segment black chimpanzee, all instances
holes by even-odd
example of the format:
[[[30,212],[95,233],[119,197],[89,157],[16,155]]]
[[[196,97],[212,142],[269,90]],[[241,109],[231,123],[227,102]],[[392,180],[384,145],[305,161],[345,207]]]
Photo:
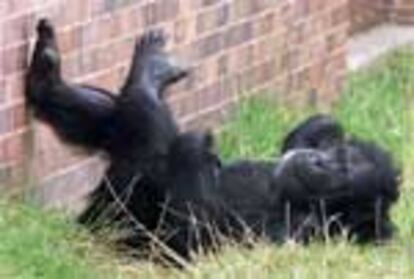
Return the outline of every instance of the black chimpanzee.
[[[171,145],[162,174],[153,186],[159,189],[159,203],[152,205],[161,208],[159,222],[160,238],[164,241],[180,255],[188,258],[191,251],[208,248],[220,243],[221,237],[242,240],[247,236],[263,236],[273,241],[281,241],[291,238],[301,241],[307,241],[312,237],[334,236],[346,232],[358,242],[384,240],[392,236],[393,225],[389,215],[390,207],[398,199],[398,174],[388,153],[374,144],[353,139],[323,149],[299,148],[288,151],[276,162],[251,161],[245,160],[223,165],[214,150],[212,136],[194,132],[190,132],[179,135]]]
[[[89,198],[89,205],[79,218],[80,223],[94,226],[102,220],[110,223],[121,222],[128,233],[124,239],[125,243],[134,246],[139,245],[149,234],[157,236],[181,256],[188,258],[193,250],[211,247],[220,242],[220,236],[243,240],[245,235],[263,236],[277,242],[291,237],[303,241],[314,235],[334,235],[346,230],[359,241],[388,238],[393,228],[389,213],[390,206],[398,199],[398,174],[388,153],[372,143],[344,138],[341,126],[325,116],[317,116],[305,122],[288,134],[283,155],[277,162],[239,161],[224,166],[213,147],[213,136],[195,132],[179,133],[174,120],[162,96],[166,87],[184,77],[186,72],[163,51],[165,39],[161,33],[149,32],[137,41],[130,73],[119,97],[114,97],[99,90],[65,85],[60,76],[58,54],[52,28],[47,21],[41,20],[38,27],[38,40],[28,75],[27,99],[39,118],[44,119],[68,141],[85,147],[102,149],[109,154],[110,166],[104,179]],[[83,137],[72,131],[98,134]]]
[[[312,236],[330,236],[346,231],[358,241],[367,241],[387,239],[392,235],[393,227],[389,214],[390,207],[398,199],[398,173],[394,168],[390,156],[383,150],[373,144],[356,140],[347,140],[323,149],[301,148],[293,149],[283,155],[279,162],[239,161],[223,166],[212,146],[212,136],[197,133],[185,133],[178,136],[171,146],[165,162],[164,170],[152,185],[159,192],[158,200],[151,205],[158,209],[160,238],[182,256],[189,257],[191,251],[208,247],[220,241],[220,236],[242,239],[247,234],[266,237],[275,241],[280,241],[290,237],[300,240],[307,240]]]

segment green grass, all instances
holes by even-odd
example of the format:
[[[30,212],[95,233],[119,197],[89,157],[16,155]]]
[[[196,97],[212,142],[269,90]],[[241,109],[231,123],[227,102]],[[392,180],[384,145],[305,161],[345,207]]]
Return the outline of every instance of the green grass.
[[[90,243],[85,234],[78,232],[73,224],[60,214],[44,211],[31,206],[27,206],[19,204],[6,202],[1,202],[0,208],[0,278],[97,278],[98,272],[97,262],[88,257],[89,251],[88,247],[84,246]]]
[[[0,201],[0,278],[190,278],[414,278],[414,129],[414,110],[408,109],[414,101],[414,50],[402,50],[380,61],[368,69],[349,76],[349,81],[338,104],[332,108],[332,112],[346,127],[353,134],[366,139],[374,140],[392,152],[398,164],[404,167],[404,180],[401,199],[393,211],[393,216],[399,228],[399,235],[387,246],[357,246],[338,240],[328,244],[316,243],[303,247],[290,243],[280,246],[260,242],[252,249],[229,245],[219,254],[201,256],[191,269],[186,272],[172,269],[168,270],[148,262],[136,262],[116,256],[95,241],[61,213],[40,210],[32,206]],[[314,111],[288,108],[267,99],[255,98],[242,103],[220,135],[218,140],[222,155],[228,160],[245,157],[254,158],[275,158],[282,139],[286,132]]]

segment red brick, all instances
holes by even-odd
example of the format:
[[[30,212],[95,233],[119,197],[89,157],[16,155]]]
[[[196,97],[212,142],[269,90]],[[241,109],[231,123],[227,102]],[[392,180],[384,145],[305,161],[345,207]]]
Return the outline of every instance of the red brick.
[[[254,36],[253,23],[252,21],[247,21],[232,27],[226,31],[225,38],[225,47],[228,48],[236,46],[248,41]]]
[[[30,34],[30,29],[34,24],[34,18],[32,12],[27,14],[23,14],[17,17],[10,18],[5,20],[2,27],[4,32],[4,36],[3,40],[5,45],[16,45],[17,43],[21,44],[24,40],[28,38]]]
[[[395,6],[390,11],[390,16],[392,21],[399,23],[406,24],[410,24],[414,23],[414,2],[411,1],[411,3],[404,3],[406,2],[396,3]]]
[[[263,1],[249,0],[245,0],[243,1],[235,1],[234,6],[233,4],[234,14],[235,18],[240,18],[252,16],[259,13],[263,11],[267,8],[276,5],[270,1]]]
[[[19,14],[29,10],[32,5],[32,1],[30,0],[4,0],[6,1],[1,1],[5,3],[4,4],[5,14],[8,15]]]
[[[77,26],[76,27],[72,27],[68,29],[63,32],[59,33],[58,39],[59,49],[63,55],[70,53],[74,51],[80,46],[81,36],[81,27]]]
[[[6,75],[13,74],[19,72],[21,72],[26,64],[28,48],[28,42],[24,42],[20,44],[15,46],[4,49],[3,68],[3,73]]]
[[[0,165],[0,190],[10,190],[9,186],[12,176],[13,166],[11,165]]]
[[[14,130],[18,130],[24,127],[27,123],[27,117],[25,105],[24,103],[18,103],[20,104],[16,104],[12,109],[12,118],[13,128]]]
[[[258,30],[256,31],[258,36],[262,36],[268,34],[272,32],[274,32],[275,26],[275,13],[274,11],[270,11],[263,16],[258,19],[257,20],[257,28]]]
[[[91,190],[91,185],[96,185],[100,181],[105,165],[97,158],[93,158],[83,162],[77,166],[61,170],[60,175],[50,176],[40,182],[40,190],[36,193],[35,198],[38,201],[50,207],[64,208],[74,210],[74,204],[78,205],[79,201],[83,199]],[[72,186],[76,184],[76,188]]]
[[[196,16],[196,31],[198,34],[202,34],[220,27],[229,22],[230,14],[230,3],[224,3],[224,4],[217,6],[212,9],[205,10]]]
[[[345,4],[339,5],[332,10],[331,13],[331,25],[333,26],[337,26],[348,22],[349,18],[349,10],[346,2],[343,3]]]
[[[205,7],[213,5],[221,2],[221,0],[199,0],[199,6],[201,7]]]
[[[91,0],[73,0],[69,1],[60,1],[59,4],[60,11],[58,21],[63,25],[67,25],[75,23],[79,23],[83,22],[87,20],[91,17],[92,13],[92,9],[89,8]]]
[[[6,90],[6,82],[5,78],[1,77],[0,78],[0,105],[2,105],[6,100],[7,93]]]
[[[144,19],[144,25],[147,27],[159,23],[163,21],[170,20],[174,18],[179,10],[179,0],[159,0],[157,1],[151,2],[143,6],[141,13]]]
[[[13,124],[12,115],[10,107],[5,107],[0,109],[0,136],[9,133],[13,131]]]
[[[6,77],[5,82],[5,91],[7,100],[12,102],[19,101],[23,101],[24,97],[24,73],[17,73],[19,74],[10,75]]]
[[[68,56],[63,57],[62,62],[62,74],[65,78],[70,79],[72,79],[78,76],[80,72],[79,67],[79,62],[78,64],[79,59],[78,58],[79,54],[77,52],[76,54],[72,54]]]
[[[7,164],[19,162],[22,162],[24,154],[25,155],[26,154],[24,148],[24,142],[25,144],[24,138],[25,134],[24,133],[20,133],[9,137],[0,139],[0,166],[3,164]]]
[[[311,2],[316,1],[314,0],[297,0],[293,2],[293,17],[296,19],[301,19],[305,17],[309,14],[311,9],[310,8]]]
[[[189,21],[187,18],[183,18],[174,22],[174,42],[177,44],[182,44],[189,41]]]
[[[229,72],[229,59],[227,54],[223,54],[219,56],[217,60],[217,76],[223,76],[228,74]]]
[[[223,34],[219,32],[210,35],[200,40],[195,44],[194,49],[195,47],[198,51],[198,58],[202,59],[212,55],[218,52],[223,49],[224,44],[223,39]]]
[[[111,91],[118,90],[117,85],[116,74],[112,71],[105,71],[107,72],[98,73],[97,75],[90,79],[83,81],[85,83],[95,86],[99,87],[106,88]]]
[[[331,5],[327,5],[326,0],[310,0],[309,3],[309,12],[312,13],[318,13],[330,6]],[[338,1],[335,1],[335,3],[332,2],[332,6],[337,4],[334,4]]]
[[[389,17],[389,7],[388,0],[349,0],[350,6],[351,30],[353,33],[361,31],[371,27],[376,24],[386,21]]]

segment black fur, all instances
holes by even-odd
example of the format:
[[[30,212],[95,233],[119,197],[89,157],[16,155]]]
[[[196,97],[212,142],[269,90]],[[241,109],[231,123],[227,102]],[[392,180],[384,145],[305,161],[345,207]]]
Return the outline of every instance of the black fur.
[[[224,166],[214,149],[212,135],[192,132],[180,133],[162,94],[168,86],[184,77],[186,73],[164,50],[165,37],[159,32],[149,32],[137,41],[130,72],[118,98],[97,89],[87,89],[67,85],[60,76],[59,57],[52,27],[43,19],[38,25],[38,39],[28,76],[27,99],[38,117],[46,121],[67,141],[92,149],[102,149],[109,154],[110,166],[104,179],[89,198],[88,206],[79,218],[79,222],[93,228],[103,223],[120,223],[121,230],[126,233],[120,241],[135,248],[154,239],[150,235],[157,236],[182,257],[190,258],[192,251],[215,247],[223,237],[244,240],[246,235],[263,236],[273,241],[284,241],[287,237],[305,241],[314,236],[335,235],[345,230],[359,241],[383,240],[392,236],[393,225],[389,215],[390,206],[399,198],[398,174],[388,153],[374,144],[358,140],[345,138],[342,127],[329,116],[321,115],[310,118],[289,133],[284,142],[282,158],[276,162],[238,161]]]
[[[277,162],[239,161],[223,166],[211,145],[211,137],[195,133],[185,133],[177,137],[170,149],[162,180],[155,179],[159,202],[152,205],[158,210],[160,227],[163,234],[159,236],[176,252],[187,259],[193,251],[211,248],[220,243],[222,237],[243,240],[245,236],[262,237],[278,242],[291,238],[305,242],[314,237],[329,237],[348,232],[349,237],[361,242],[386,240],[392,236],[394,226],[389,215],[391,206],[398,198],[398,172],[394,167],[389,154],[374,144],[357,140],[348,140],[338,145],[323,149],[294,149],[288,152]]]
[[[319,159],[313,159],[325,168],[335,168],[339,169],[339,174],[329,179],[336,183],[345,183],[345,187],[334,187],[330,193],[318,201],[322,201],[324,214],[331,216],[337,216],[332,228],[339,224],[345,228],[360,241],[366,241],[386,239],[392,236],[394,226],[389,215],[391,205],[397,201],[399,194],[399,182],[400,170],[395,167],[390,154],[382,148],[371,142],[363,141],[345,134],[341,125],[329,115],[315,115],[304,121],[289,133],[284,142],[281,152],[294,151],[304,147],[313,149],[313,153],[320,153]],[[301,170],[307,170],[303,166]]]
[[[324,236],[331,236],[345,231],[352,237],[361,242],[370,241],[379,241],[387,239],[392,236],[394,226],[389,216],[391,205],[397,201],[399,194],[399,172],[394,166],[388,153],[375,144],[353,139],[340,144],[323,150],[313,149],[295,149],[286,153],[281,159],[275,172],[274,182],[283,184],[282,203],[288,203],[291,211],[290,216],[302,215],[306,213],[313,220],[312,229]]]
[[[136,212],[143,219],[151,219],[154,226],[157,221],[148,217],[153,213],[143,210],[155,199],[156,194],[151,187],[147,187],[149,178],[157,167],[158,161],[167,154],[169,146],[178,133],[178,129],[168,106],[162,97],[166,88],[184,77],[188,73],[183,67],[177,64],[171,56],[164,52],[165,40],[164,34],[158,31],[152,31],[143,35],[136,43],[130,72],[118,98],[116,104],[115,113],[116,127],[118,127],[118,133],[111,142],[110,154],[110,166],[104,179],[91,195],[88,206],[79,218],[79,223],[96,226],[100,219],[107,222],[123,219],[125,212],[119,209],[119,205],[114,198],[114,194],[124,202],[128,211]],[[144,194],[147,190],[152,194]]]
[[[48,20],[44,19],[38,22],[37,31],[38,36],[26,79],[26,99],[29,107],[33,109],[35,116],[52,126],[59,136],[67,142],[85,147],[90,150],[104,150],[108,148],[110,139],[117,133],[117,129],[114,119],[114,115],[116,104],[116,99],[111,93],[103,89],[88,86],[78,85],[73,85],[66,82],[61,75],[60,56],[56,41],[55,32],[51,24]]]
[[[283,153],[291,149],[298,148],[322,148],[328,146],[334,145],[336,144],[344,139],[344,134],[343,127],[333,118],[330,115],[320,114],[309,117],[309,118],[301,123],[286,136],[282,144],[281,152]]]

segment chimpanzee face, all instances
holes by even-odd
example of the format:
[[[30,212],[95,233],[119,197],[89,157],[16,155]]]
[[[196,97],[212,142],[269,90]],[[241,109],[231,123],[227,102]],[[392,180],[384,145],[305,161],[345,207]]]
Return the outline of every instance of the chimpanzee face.
[[[343,171],[343,162],[339,161],[332,153],[315,149],[294,149],[285,154],[277,165],[274,171],[274,180],[283,187],[285,193],[288,199],[292,198],[300,200],[316,198],[337,190],[342,187],[346,175]]]
[[[278,181],[281,185],[285,184],[287,193],[292,192],[292,197],[306,197],[319,199],[328,198],[332,196],[353,195],[357,193],[375,195],[381,191],[382,183],[385,181],[380,181],[382,167],[378,165],[381,161],[376,161],[371,158],[364,152],[363,147],[350,143],[344,143],[324,150],[316,149],[295,149],[288,152],[281,159],[274,172],[275,181]]]

